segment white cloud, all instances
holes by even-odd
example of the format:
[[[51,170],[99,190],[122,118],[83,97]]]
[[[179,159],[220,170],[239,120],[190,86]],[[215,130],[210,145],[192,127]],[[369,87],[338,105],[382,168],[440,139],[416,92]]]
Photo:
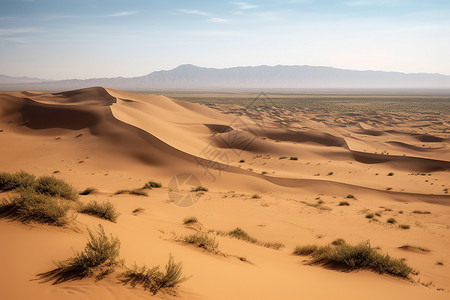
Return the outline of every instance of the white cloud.
[[[246,2],[234,2],[232,3],[236,5],[242,10],[245,10],[257,8],[260,6],[250,4]]]
[[[182,9],[178,9],[177,11],[178,13],[187,14],[191,14],[205,16],[209,16],[212,14],[203,11],[197,10]]]
[[[244,35],[244,33],[235,31],[216,31],[207,30],[203,31],[197,31],[191,32],[196,35],[209,36],[239,36]]]
[[[120,12],[115,13],[107,15],[105,16],[107,17],[119,17],[133,15],[138,13],[135,11],[122,11]]]
[[[356,7],[361,6],[397,6],[402,4],[402,0],[353,0],[355,1],[350,1],[344,2],[345,5],[350,6]]]
[[[39,29],[33,28],[8,28],[4,29],[0,28],[0,35],[12,35],[28,33],[35,33],[40,31]]]

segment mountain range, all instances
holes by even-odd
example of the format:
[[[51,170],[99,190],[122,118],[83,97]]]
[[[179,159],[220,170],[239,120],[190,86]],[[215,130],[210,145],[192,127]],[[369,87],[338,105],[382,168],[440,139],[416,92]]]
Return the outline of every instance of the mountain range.
[[[0,90],[25,90],[48,91],[76,89],[97,86],[123,90],[136,91],[179,90],[206,90],[210,91],[219,90],[271,90],[276,89],[280,90],[287,89],[291,90],[300,89],[446,89],[450,89],[450,76],[446,75],[425,73],[408,73],[377,71],[359,71],[317,66],[272,66],[236,67],[221,69],[200,67],[192,65],[182,65],[171,70],[163,71],[156,71],[144,76],[128,78],[121,77],[111,78],[96,78],[80,80],[76,79],[64,80],[51,80],[23,77],[11,77],[0,74]]]

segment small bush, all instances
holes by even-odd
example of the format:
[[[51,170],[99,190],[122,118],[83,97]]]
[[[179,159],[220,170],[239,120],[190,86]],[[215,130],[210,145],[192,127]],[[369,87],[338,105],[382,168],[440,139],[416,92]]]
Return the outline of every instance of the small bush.
[[[162,186],[162,184],[157,182],[151,181],[150,181],[148,182],[144,185],[143,189],[159,188],[163,187]]]
[[[404,230],[410,229],[410,225],[404,224],[400,224],[399,227]]]
[[[290,157],[290,160],[298,160],[298,158],[296,157]]]
[[[211,238],[205,233],[195,233],[197,234],[193,234],[183,237],[183,241],[189,244],[193,244],[208,251],[215,252],[218,247],[218,243],[216,242],[215,238]]]
[[[134,288],[137,285],[141,285],[145,290],[149,290],[154,295],[162,289],[172,289],[174,288],[183,282],[189,279],[188,277],[182,277],[182,267],[181,263],[175,263],[171,254],[164,271],[160,271],[159,266],[149,269],[145,266],[139,267],[136,265],[119,276],[120,280],[124,285],[129,284]]]
[[[262,197],[260,195],[256,194],[254,194],[254,196],[253,194],[251,198],[254,199],[259,199]]]
[[[238,162],[241,163],[245,163],[245,161],[246,160],[242,159]]]
[[[78,212],[91,215],[96,216],[103,219],[108,220],[115,223],[120,214],[116,211],[116,207],[111,203],[109,202],[99,203],[96,201],[92,201],[87,204],[83,205],[79,208]]]
[[[333,243],[330,244],[337,246],[338,246],[342,245],[346,243],[344,239],[340,238],[337,239],[331,242]]]
[[[195,217],[187,217],[183,220],[183,224],[188,225],[186,224],[191,224],[199,222],[197,221],[199,220]]]
[[[37,179],[35,188],[36,192],[47,195],[51,196],[64,198],[68,200],[78,200],[78,194],[73,187],[64,181],[56,178],[52,176],[42,176]]]
[[[340,201],[339,204],[339,206],[350,206],[349,202],[347,201]]]
[[[124,194],[129,194],[141,196],[148,196],[148,193],[143,189],[132,189],[134,190],[122,189],[124,190],[119,190],[114,193],[115,195]]]
[[[395,174],[393,172],[389,172],[387,176],[393,176]]]
[[[328,175],[329,176],[333,175],[335,173],[333,172],[329,172]]]
[[[285,159],[287,159],[287,156],[283,156],[279,157],[280,160]]]
[[[206,192],[208,191],[208,188],[202,186],[198,186],[196,187],[191,189],[192,192],[197,192],[201,191]]]
[[[346,197],[346,198],[351,199],[355,199],[355,196],[351,194],[348,194]]]
[[[320,248],[316,245],[305,245],[303,246],[298,246],[294,249],[293,254],[296,255],[300,255],[305,256],[310,255],[317,251]]]
[[[236,228],[228,233],[229,236],[242,240],[252,243],[256,243],[255,244],[259,241],[255,238],[250,236],[250,235],[240,228]]]
[[[69,221],[68,214],[70,207],[67,203],[62,203],[61,200],[55,199],[44,195],[36,194],[31,188],[20,191],[19,195],[14,196],[9,199],[2,199],[0,202],[0,217],[4,217],[20,221],[24,223],[34,222],[58,226],[66,225]]]
[[[96,188],[92,187],[89,187],[87,188],[78,194],[81,195],[88,195],[97,190],[96,189]]]
[[[0,191],[7,191],[16,189],[21,188],[33,187],[35,183],[36,178],[35,176],[30,174],[23,171],[21,171],[14,173],[0,172]]]
[[[397,223],[396,222],[395,218],[388,218],[387,221],[387,223],[393,224]]]
[[[369,219],[373,219],[374,218],[374,214],[373,213],[369,213],[364,216]]]
[[[388,254],[384,255],[377,252],[375,248],[372,248],[369,242],[352,245],[345,243],[341,245],[334,247],[327,246],[321,247],[316,251],[312,253],[312,259],[311,264],[320,264],[335,268],[348,269],[346,270],[368,269],[377,272],[381,274],[385,273],[402,278],[408,278],[409,274],[413,271],[412,268],[405,264],[404,260],[391,258]]]
[[[263,175],[265,175],[269,172],[265,171],[262,171],[261,174]]]
[[[278,250],[284,247],[285,245],[283,243],[277,242],[261,242],[261,245],[264,247],[273,249]]]
[[[98,272],[96,278],[101,279],[106,275],[113,272],[116,267],[123,263],[119,260],[120,242],[118,238],[111,235],[108,237],[105,233],[103,228],[100,224],[98,231],[95,233],[89,230],[89,240],[85,247],[84,251],[80,252],[75,252],[73,257],[61,262],[55,262],[57,268],[44,273],[38,274],[38,277],[45,282],[54,281],[53,284],[57,284],[67,281],[81,279],[92,276],[94,271]]]
[[[415,210],[411,213],[418,214],[432,214],[430,213],[432,212],[428,211]]]

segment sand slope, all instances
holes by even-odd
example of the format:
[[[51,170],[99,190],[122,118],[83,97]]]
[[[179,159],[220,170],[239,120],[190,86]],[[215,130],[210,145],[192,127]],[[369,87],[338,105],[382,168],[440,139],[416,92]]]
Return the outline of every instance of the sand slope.
[[[0,166],[3,171],[25,170],[38,175],[52,173],[71,182],[80,190],[88,186],[95,186],[99,192],[81,197],[81,201],[108,200],[116,204],[121,214],[117,224],[79,214],[76,221],[82,232],[37,225],[29,226],[0,219],[0,267],[0,288],[7,299],[28,299],[32,297],[51,299],[137,299],[150,297],[147,292],[117,285],[113,278],[98,282],[90,279],[53,286],[32,281],[36,274],[51,269],[51,259],[59,260],[71,256],[72,248],[80,251],[86,240],[86,228],[100,223],[122,240],[122,255],[129,264],[164,265],[170,252],[184,264],[185,273],[194,276],[180,287],[180,299],[278,299],[380,299],[448,299],[450,276],[449,258],[450,198],[444,189],[450,186],[449,136],[441,128],[449,125],[446,120],[423,120],[424,132],[416,133],[410,124],[401,123],[404,116],[391,117],[326,115],[314,116],[287,110],[237,110],[224,107],[218,110],[161,96],[136,94],[97,87],[60,93],[19,92],[0,94]],[[410,265],[421,272],[410,282],[365,271],[346,273],[301,263],[306,258],[290,255],[295,246],[309,243],[326,244],[339,237],[355,243],[367,240],[396,257],[405,257]],[[219,247],[228,257],[205,253],[198,249],[175,242],[172,233],[185,234],[194,231],[182,225],[183,218],[192,215],[198,216],[203,229],[226,230],[241,227],[261,240],[282,242],[287,246],[279,251],[219,236]],[[171,178],[180,173],[194,174],[210,191],[201,196],[197,204],[186,208],[176,206],[168,200],[167,185]],[[164,189],[150,191],[149,198],[129,195],[112,195],[119,189],[140,187],[150,179],[163,182]],[[398,222],[411,225],[410,231],[385,223],[388,217],[395,217]],[[367,212],[379,212],[378,221],[370,221],[364,217]],[[326,209],[307,206],[317,202],[319,197]],[[131,213],[137,206],[145,209],[141,215]],[[408,251],[418,247],[427,248],[430,252]],[[343,199],[351,203],[348,207],[337,206]],[[414,214],[414,210],[431,211],[428,215]],[[247,258],[252,264],[241,261],[234,256]],[[357,199],[346,199],[347,194],[354,194]],[[155,297],[170,298],[169,294]]]

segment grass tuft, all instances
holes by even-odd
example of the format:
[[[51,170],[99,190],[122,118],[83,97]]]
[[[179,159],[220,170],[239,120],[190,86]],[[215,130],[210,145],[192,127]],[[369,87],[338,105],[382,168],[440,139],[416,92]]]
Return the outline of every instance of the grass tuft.
[[[346,243],[344,239],[340,238],[337,239],[331,242],[332,245],[338,246],[342,245]]]
[[[351,199],[356,199],[356,197],[354,195],[350,194],[349,193],[346,197],[346,198]]]
[[[201,186],[198,186],[194,188],[191,189],[191,192],[198,192],[202,191],[203,192],[207,192],[208,190],[208,188],[204,187],[200,185]]]
[[[23,171],[21,171],[14,173],[0,172],[0,191],[7,191],[16,189],[23,188],[33,187],[35,183],[36,178],[34,175],[27,173]]]
[[[428,211],[415,210],[411,213],[418,214],[432,214],[430,213],[432,212]]]
[[[186,225],[196,223],[198,222],[198,219],[194,216],[190,217],[187,217],[183,220],[183,224]]]
[[[150,181],[148,182],[144,185],[143,189],[159,188],[163,187],[162,186],[162,184],[154,181]]]
[[[96,188],[92,187],[89,187],[87,188],[78,194],[81,195],[88,195],[97,190],[96,189]]]
[[[401,229],[406,230],[410,229],[410,225],[404,224],[400,224],[399,226]]]
[[[239,227],[235,229],[229,232],[228,231],[228,235],[234,238],[239,239],[244,241],[262,246],[267,248],[271,248],[277,250],[284,247],[284,244],[283,244],[279,242],[268,242],[260,241],[257,239],[251,236],[246,232],[240,228]]]
[[[309,244],[308,245],[300,246],[295,247],[294,251],[293,252],[294,255],[300,255],[305,256],[310,255],[316,252],[319,248],[317,245],[313,245]]]
[[[143,189],[138,188],[136,189],[131,190],[125,189],[119,190],[114,193],[115,195],[124,194],[128,194],[142,196],[148,196],[148,193]]]
[[[51,281],[55,284],[73,280],[77,280],[92,276],[96,272],[98,273],[96,277],[98,281],[108,274],[113,272],[117,266],[123,263],[119,260],[120,240],[116,237],[106,235],[103,227],[99,224],[98,232],[93,232],[89,230],[89,239],[83,252],[75,252],[73,257],[61,262],[55,262],[57,268],[47,272],[36,275],[43,281],[47,282]]]
[[[347,201],[340,201],[339,204],[339,206],[350,206],[349,202]]]
[[[52,176],[42,176],[37,179],[35,188],[36,192],[46,195],[63,198],[69,200],[78,200],[78,194],[74,188],[63,180],[56,178]]]
[[[397,222],[395,218],[388,218],[387,221],[387,223],[394,224]]]
[[[216,252],[216,251],[218,247],[218,242],[216,242],[215,238],[213,238],[209,237],[206,233],[198,233],[194,234],[188,235],[183,238],[183,241],[189,244],[197,245],[199,247],[212,252]]]
[[[108,220],[115,223],[117,220],[120,214],[116,211],[116,206],[109,202],[99,203],[96,200],[92,201],[87,204],[81,206],[78,210],[79,213],[82,213],[91,215],[96,216],[103,219]]]

